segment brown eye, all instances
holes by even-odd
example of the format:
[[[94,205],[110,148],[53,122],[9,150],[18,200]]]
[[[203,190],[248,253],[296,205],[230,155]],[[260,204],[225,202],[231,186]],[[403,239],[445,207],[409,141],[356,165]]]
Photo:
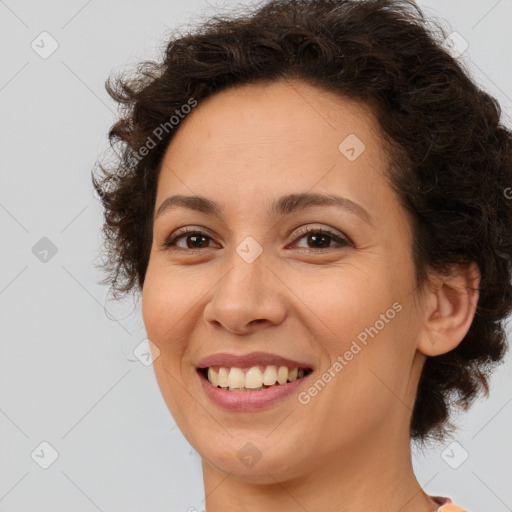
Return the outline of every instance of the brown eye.
[[[321,233],[312,233],[307,235],[307,241],[312,243],[315,246],[312,248],[327,248],[329,247],[332,240],[332,239],[333,238],[328,235]]]
[[[165,247],[169,248],[174,246],[180,250],[195,249],[201,249],[208,248],[208,242],[212,238],[200,231],[192,229],[186,229],[180,231],[174,235],[165,242]],[[184,239],[186,246],[184,247],[177,245],[176,242],[181,239]]]
[[[325,229],[315,228],[307,228],[299,232],[299,240],[306,239],[307,247],[304,249],[314,251],[334,248],[330,245],[333,240],[341,247],[353,246],[351,242],[335,233]]]
[[[308,227],[299,231],[299,236],[296,240],[306,239],[307,247],[301,247],[307,251],[318,252],[342,247],[353,247],[353,244],[347,239],[327,229],[315,228]],[[184,228],[169,238],[163,245],[169,250],[190,251],[210,248],[209,244],[212,238],[199,230],[191,228]],[[183,238],[185,241],[185,246],[178,245],[177,242]],[[338,244],[338,247],[331,245],[333,241]]]

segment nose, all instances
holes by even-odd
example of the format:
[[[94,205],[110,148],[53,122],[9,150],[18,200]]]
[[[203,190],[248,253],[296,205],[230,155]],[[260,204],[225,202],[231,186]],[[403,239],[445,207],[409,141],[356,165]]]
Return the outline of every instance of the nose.
[[[233,264],[216,285],[211,300],[205,305],[204,316],[205,321],[217,328],[221,327],[235,334],[248,334],[255,330],[281,324],[286,316],[285,295],[286,288],[275,269],[269,268],[267,259],[260,255],[253,263],[248,263],[235,255]]]

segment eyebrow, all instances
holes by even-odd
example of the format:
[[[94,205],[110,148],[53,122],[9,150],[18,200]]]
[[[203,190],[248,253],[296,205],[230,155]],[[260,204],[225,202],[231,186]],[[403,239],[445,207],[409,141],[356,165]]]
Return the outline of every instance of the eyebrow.
[[[269,207],[269,214],[274,217],[282,217],[299,210],[314,206],[335,206],[343,209],[350,213],[358,216],[368,223],[372,225],[372,218],[366,209],[347,198],[328,194],[304,193],[296,193],[283,196],[272,202]],[[154,217],[155,220],[166,211],[179,207],[201,212],[210,215],[220,217],[223,209],[215,202],[207,198],[200,196],[194,196],[174,195],[165,199],[158,208]]]

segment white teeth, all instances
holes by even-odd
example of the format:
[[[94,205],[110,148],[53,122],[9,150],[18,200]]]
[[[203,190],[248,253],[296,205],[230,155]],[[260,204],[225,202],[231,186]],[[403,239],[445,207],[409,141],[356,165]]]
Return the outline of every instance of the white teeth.
[[[244,387],[249,389],[253,389],[262,387],[263,381],[263,375],[258,366],[256,366],[251,368],[246,372],[245,377],[245,383]]]
[[[213,384],[222,387],[228,387],[229,385],[228,379],[229,373],[227,368],[221,367],[218,372],[218,380],[217,384]]]
[[[243,372],[240,368],[232,367],[229,373],[228,380],[228,386],[231,388],[243,388],[245,384],[245,377]]]
[[[263,375],[263,384],[268,386],[273,385],[276,383],[277,379],[277,370],[276,366],[272,365],[270,365],[266,367],[266,368]]]
[[[253,366],[244,372],[241,368],[234,367],[230,368],[221,367],[216,368],[210,367],[207,373],[209,382],[215,386],[232,391],[257,390],[264,389],[264,386],[271,386],[277,384],[282,385],[296,380],[303,377],[305,373],[304,369],[295,368],[289,369],[285,366],[278,367],[274,365],[265,366],[263,373],[259,366]]]
[[[285,384],[288,378],[288,373],[289,375],[288,368],[285,366],[280,366],[277,373],[277,379],[280,385]]]
[[[218,380],[218,374],[216,370],[214,368],[210,367],[209,369],[208,367],[208,379],[214,386],[218,386],[219,385]]]

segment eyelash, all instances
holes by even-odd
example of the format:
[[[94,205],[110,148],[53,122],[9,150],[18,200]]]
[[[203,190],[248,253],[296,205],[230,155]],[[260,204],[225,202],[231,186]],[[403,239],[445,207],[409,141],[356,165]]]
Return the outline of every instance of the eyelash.
[[[297,233],[297,237],[295,240],[301,239],[310,234],[319,234],[326,235],[336,242],[340,244],[339,248],[354,247],[354,245],[348,238],[342,237],[332,231],[322,228],[310,228],[303,228]],[[165,241],[163,245],[165,249],[170,250],[172,246],[174,248],[171,250],[188,252],[204,250],[200,248],[196,249],[185,249],[174,246],[176,241],[181,238],[191,234],[203,236],[206,238],[211,240],[211,238],[205,233],[193,228],[184,228]],[[320,248],[316,249],[304,248],[300,248],[300,249],[309,253],[315,253],[329,251],[333,249],[332,246],[328,248]]]

